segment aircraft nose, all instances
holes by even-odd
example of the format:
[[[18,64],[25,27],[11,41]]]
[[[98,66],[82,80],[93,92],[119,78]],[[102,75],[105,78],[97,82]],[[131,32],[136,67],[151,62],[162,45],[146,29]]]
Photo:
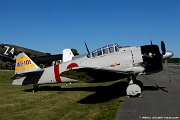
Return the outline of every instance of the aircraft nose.
[[[165,59],[171,58],[174,54],[174,53],[170,51],[166,51],[162,58]]]
[[[159,47],[156,45],[147,45],[145,46],[141,46],[141,50],[142,54],[143,62],[145,65],[145,72],[154,72],[162,70],[162,55],[159,50]]]

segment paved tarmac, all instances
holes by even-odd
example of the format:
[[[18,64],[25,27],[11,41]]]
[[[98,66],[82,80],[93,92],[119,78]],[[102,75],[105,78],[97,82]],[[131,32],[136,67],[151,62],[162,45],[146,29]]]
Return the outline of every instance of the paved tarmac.
[[[153,75],[146,75],[138,76],[137,79],[143,82],[144,88],[143,94],[143,98],[130,98],[124,97],[124,99],[120,107],[120,109],[117,115],[116,119],[119,120],[153,120],[151,119],[160,120],[180,120],[180,66],[173,66],[169,67],[171,78],[171,83],[169,82],[168,77],[168,76],[165,70],[162,71]]]

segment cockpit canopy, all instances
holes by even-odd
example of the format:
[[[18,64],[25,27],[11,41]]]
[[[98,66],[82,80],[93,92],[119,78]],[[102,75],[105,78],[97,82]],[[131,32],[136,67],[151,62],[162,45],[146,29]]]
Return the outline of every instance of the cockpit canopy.
[[[111,45],[107,45],[92,52],[87,55],[88,58],[96,57],[99,56],[111,53],[118,52],[120,47],[121,49],[122,47],[117,44],[109,44]]]

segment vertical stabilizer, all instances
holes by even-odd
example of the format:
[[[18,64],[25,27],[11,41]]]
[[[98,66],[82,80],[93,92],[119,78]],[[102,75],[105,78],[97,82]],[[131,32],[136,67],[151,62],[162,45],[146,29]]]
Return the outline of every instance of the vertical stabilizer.
[[[71,61],[74,56],[74,55],[70,49],[64,49],[63,52],[63,62]]]
[[[15,73],[18,74],[26,73],[36,71],[42,69],[38,67],[25,53],[20,53],[16,58]]]

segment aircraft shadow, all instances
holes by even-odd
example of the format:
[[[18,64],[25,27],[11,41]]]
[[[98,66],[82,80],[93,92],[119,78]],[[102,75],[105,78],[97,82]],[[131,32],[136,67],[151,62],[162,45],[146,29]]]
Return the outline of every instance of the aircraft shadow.
[[[155,91],[160,90],[155,86],[143,86],[143,91]]]
[[[101,86],[83,87],[66,88],[62,88],[59,86],[41,86],[37,88],[37,91],[89,91],[94,92],[94,93],[78,101],[77,102],[77,103],[86,104],[94,104],[106,102],[113,99],[120,97],[126,96],[126,89],[128,85],[128,82],[118,82],[108,86]],[[163,89],[166,87],[160,87],[156,85],[154,86],[143,86],[143,91],[155,91],[162,90],[166,92],[169,92]],[[23,90],[26,92],[32,92],[32,89],[26,89],[28,90]]]
[[[167,93],[168,93],[168,91],[164,89],[167,87],[160,87],[157,85],[154,86],[143,86],[143,91],[154,91],[161,90]]]
[[[95,93],[88,96],[78,101],[78,103],[85,104],[90,104],[101,103],[106,102],[113,99],[120,97],[126,96],[126,89],[128,85],[128,83],[126,82],[118,82],[116,83],[115,83],[109,86],[102,86],[96,87],[95,92]]]
[[[37,92],[40,91],[89,91],[93,92],[92,94],[76,102],[83,104],[91,104],[107,102],[108,101],[122,96],[126,96],[126,89],[128,85],[128,83],[126,82],[118,82],[111,85],[107,86],[98,86],[86,87],[82,87],[66,88],[62,88],[59,86],[40,86],[37,88]],[[25,90],[22,91],[28,92],[32,92],[32,89],[27,89]]]

